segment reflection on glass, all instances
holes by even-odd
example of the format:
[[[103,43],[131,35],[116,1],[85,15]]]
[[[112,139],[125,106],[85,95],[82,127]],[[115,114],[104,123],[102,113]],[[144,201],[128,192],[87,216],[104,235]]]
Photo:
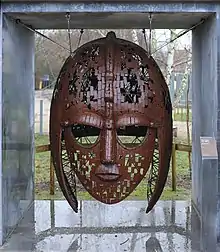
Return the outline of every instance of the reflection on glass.
[[[146,201],[125,201],[113,206],[107,205],[94,201],[81,201],[79,214],[75,214],[66,201],[60,200],[54,201],[50,201],[35,201],[35,210],[33,222],[35,234],[32,234],[28,229],[27,233],[21,235],[19,240],[15,237],[16,243],[7,251],[17,251],[16,249],[23,246],[23,251],[32,251],[33,247],[38,251],[59,251],[68,252],[72,251],[79,252],[119,252],[123,251],[136,252],[172,252],[176,251],[185,252],[191,252],[191,234],[188,222],[192,221],[189,219],[190,211],[188,202],[177,202],[173,205],[171,201],[163,202],[159,202],[154,210],[148,215],[145,214]],[[30,221],[27,216],[20,225],[24,228],[24,223],[30,225]],[[181,218],[175,218],[171,215],[181,212]],[[31,241],[26,244],[24,249],[25,238],[30,237]],[[175,206],[175,210],[171,209]]]

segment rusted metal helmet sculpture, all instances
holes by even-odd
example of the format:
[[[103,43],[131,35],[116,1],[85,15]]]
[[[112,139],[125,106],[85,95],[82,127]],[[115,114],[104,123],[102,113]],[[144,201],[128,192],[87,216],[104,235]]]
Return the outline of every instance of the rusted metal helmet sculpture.
[[[77,212],[78,206],[76,195],[76,175],[88,192],[97,200],[107,204],[113,204],[121,201],[131,194],[149,170],[148,206],[146,212],[150,211],[158,200],[163,190],[168,175],[172,144],[172,107],[168,87],[160,70],[153,58],[143,48],[131,42],[117,38],[113,32],[109,32],[105,38],[97,39],[83,45],[67,58],[60,72],[54,91],[51,104],[50,121],[50,139],[52,156],[57,177],[60,186],[65,197],[75,212]]]

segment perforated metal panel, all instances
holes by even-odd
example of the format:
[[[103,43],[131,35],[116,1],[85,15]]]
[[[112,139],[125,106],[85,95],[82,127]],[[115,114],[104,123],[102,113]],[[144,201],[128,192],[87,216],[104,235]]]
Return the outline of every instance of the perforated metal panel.
[[[168,88],[160,70],[152,57],[142,48],[128,41],[116,38],[114,32],[109,32],[106,37],[92,41],[80,47],[67,59],[62,68],[55,87],[51,104],[50,125],[50,137],[52,154],[58,180],[61,188],[66,198],[75,211],[77,211],[76,189],[75,176],[77,176],[87,191],[96,199],[107,204],[111,204],[119,202],[126,198],[139,184],[149,169],[148,190],[149,205],[147,211],[151,210],[161,194],[168,174],[172,143],[172,108]]]

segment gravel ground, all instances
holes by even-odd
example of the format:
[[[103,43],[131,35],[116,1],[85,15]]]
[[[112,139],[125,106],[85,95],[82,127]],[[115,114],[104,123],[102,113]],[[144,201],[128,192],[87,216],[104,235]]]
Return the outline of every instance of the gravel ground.
[[[185,122],[174,121],[173,125],[175,126],[173,127],[177,127],[177,138],[182,139],[187,139],[187,123]],[[190,133],[191,135],[192,128],[192,124],[190,121],[189,125]]]

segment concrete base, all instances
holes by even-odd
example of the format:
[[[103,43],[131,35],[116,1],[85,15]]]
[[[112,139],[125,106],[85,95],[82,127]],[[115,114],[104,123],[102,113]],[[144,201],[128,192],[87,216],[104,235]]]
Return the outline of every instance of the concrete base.
[[[51,251],[110,252],[119,252],[124,251],[143,252],[158,251],[169,252],[173,251],[190,252],[195,252],[200,251],[199,235],[195,231],[199,231],[199,226],[194,213],[191,209],[190,202],[180,201],[161,201],[149,215],[145,213],[146,201],[124,201],[115,205],[105,205],[96,201],[81,201],[78,214],[74,213],[66,201],[35,201],[33,205],[29,210],[22,221],[9,239],[1,249],[3,251]]]

